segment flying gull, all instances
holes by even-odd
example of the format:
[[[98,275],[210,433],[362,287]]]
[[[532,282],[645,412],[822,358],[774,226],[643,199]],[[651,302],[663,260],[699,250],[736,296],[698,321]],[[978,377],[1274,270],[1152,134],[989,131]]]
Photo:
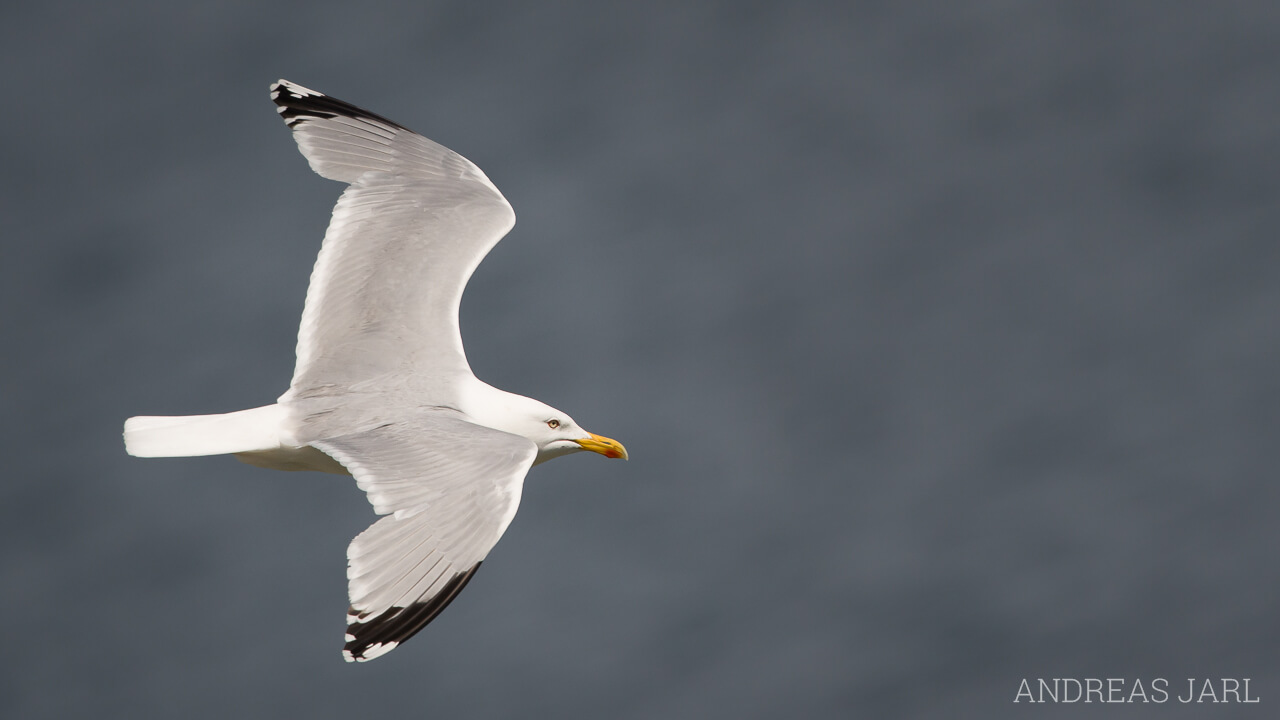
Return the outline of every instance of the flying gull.
[[[271,97],[311,168],[321,176],[348,184],[336,205],[312,274],[299,330],[296,368],[289,389],[272,405],[219,415],[128,418],[123,429],[126,450],[138,457],[232,455],[249,464],[280,470],[315,470],[352,475],[381,518],[352,541],[347,551],[350,605],[344,655],[348,661],[367,661],[392,650],[434,619],[462,590],[515,516],[529,467],[582,449],[625,460],[627,452],[619,442],[585,431],[569,415],[536,400],[497,389],[474,377],[464,353],[457,316],[464,287],[479,262],[515,223],[512,207],[481,170],[465,158],[385,118],[282,79],[271,86]]]

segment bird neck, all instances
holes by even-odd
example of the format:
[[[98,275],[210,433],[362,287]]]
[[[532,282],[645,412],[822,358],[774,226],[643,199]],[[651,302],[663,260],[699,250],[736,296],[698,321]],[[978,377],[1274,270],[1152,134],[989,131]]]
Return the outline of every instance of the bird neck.
[[[538,402],[527,397],[497,389],[478,379],[473,383],[469,383],[459,397],[460,410],[479,424],[502,431],[524,436],[521,425],[518,420],[526,417],[532,410],[531,406]]]

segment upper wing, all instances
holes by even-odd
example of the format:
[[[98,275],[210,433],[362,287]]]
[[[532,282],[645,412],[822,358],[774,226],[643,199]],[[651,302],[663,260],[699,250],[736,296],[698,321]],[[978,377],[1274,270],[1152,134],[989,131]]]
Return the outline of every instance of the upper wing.
[[[287,398],[326,396],[331,388],[356,389],[362,382],[377,381],[385,386],[413,378],[443,381],[468,370],[458,325],[458,310],[462,292],[475,267],[514,224],[514,211],[485,174],[463,157],[384,118],[283,80],[272,85],[272,98],[311,167],[322,176],[351,184],[337,202],[314,269],[299,331],[296,369]]]
[[[466,584],[515,516],[525,476],[536,454],[536,446],[527,439],[468,422],[454,410],[429,410],[407,422],[387,424],[370,430],[311,443],[346,466],[368,496],[377,513],[387,515],[355,538],[348,549],[350,609],[344,655],[348,661],[366,661],[391,650],[435,618]]]

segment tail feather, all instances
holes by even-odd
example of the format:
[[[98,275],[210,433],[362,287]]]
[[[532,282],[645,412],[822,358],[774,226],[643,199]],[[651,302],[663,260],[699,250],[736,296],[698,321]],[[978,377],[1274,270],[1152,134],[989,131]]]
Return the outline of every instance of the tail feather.
[[[280,447],[280,430],[284,417],[284,409],[277,404],[225,414],[182,416],[140,416],[129,418],[124,424],[124,440],[127,452],[138,457],[198,456],[271,450]]]

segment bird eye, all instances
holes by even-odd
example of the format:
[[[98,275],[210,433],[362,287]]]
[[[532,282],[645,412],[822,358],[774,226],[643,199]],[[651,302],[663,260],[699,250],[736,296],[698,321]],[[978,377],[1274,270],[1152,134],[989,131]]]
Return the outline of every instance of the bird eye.
[[[557,429],[560,425],[560,421],[557,419],[551,419],[547,421],[547,425],[552,429]]]

